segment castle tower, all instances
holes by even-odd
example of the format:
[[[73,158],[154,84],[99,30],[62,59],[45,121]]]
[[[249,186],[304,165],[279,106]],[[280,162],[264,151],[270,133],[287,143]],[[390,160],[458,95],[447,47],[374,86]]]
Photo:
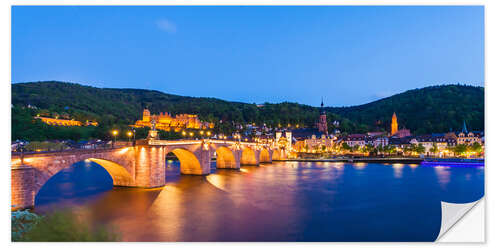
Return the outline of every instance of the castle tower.
[[[146,122],[150,122],[151,119],[150,112],[146,107],[143,111],[143,118],[142,120]]]
[[[326,135],[328,135],[327,120],[326,113],[324,109],[323,98],[321,102],[320,115],[319,120],[317,126],[318,124],[318,131],[323,133]]]
[[[393,135],[397,133],[398,132],[398,128],[397,117],[394,111],[392,118],[391,127],[391,135]]]

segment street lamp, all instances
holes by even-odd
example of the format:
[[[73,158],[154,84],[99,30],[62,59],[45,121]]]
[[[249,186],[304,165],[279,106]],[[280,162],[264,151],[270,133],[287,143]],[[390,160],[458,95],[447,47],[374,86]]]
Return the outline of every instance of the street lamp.
[[[112,148],[114,148],[114,145],[116,141],[116,137],[118,133],[118,131],[117,130],[113,130],[112,133],[113,137],[114,135],[114,140],[112,144]]]
[[[127,132],[127,134],[129,143],[130,145],[130,140],[132,136],[132,132],[130,131]]]
[[[182,135],[183,137],[186,136],[186,132],[184,131],[182,131]]]
[[[206,133],[209,138],[211,136],[211,132],[210,131],[206,131],[208,132]]]
[[[133,145],[135,148],[136,142],[136,131],[134,127],[133,132]]]

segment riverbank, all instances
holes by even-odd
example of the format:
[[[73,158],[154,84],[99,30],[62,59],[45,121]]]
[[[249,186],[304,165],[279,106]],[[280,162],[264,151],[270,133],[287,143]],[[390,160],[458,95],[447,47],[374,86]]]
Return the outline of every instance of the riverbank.
[[[419,164],[425,160],[422,158],[404,158],[400,157],[398,158],[338,158],[316,159],[293,159],[275,160],[272,161],[281,161],[285,162],[289,161],[296,162],[340,162],[355,163],[359,162],[370,163],[392,163],[415,164]]]

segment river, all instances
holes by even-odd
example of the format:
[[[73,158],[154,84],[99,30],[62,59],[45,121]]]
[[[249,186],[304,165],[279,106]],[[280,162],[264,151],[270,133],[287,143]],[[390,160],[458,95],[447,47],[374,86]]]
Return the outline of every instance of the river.
[[[71,208],[91,223],[104,223],[112,226],[119,231],[124,241],[434,241],[439,233],[441,222],[441,201],[459,203],[476,201],[484,195],[484,167],[423,166],[415,164],[395,164],[314,162],[278,162],[257,166],[245,166],[238,170],[224,170],[212,168],[212,174],[205,176],[180,176],[179,163],[175,161],[167,161],[166,187],[152,189],[113,187],[111,178],[103,168],[92,162],[80,162],[60,172],[50,179],[35,198],[36,211],[42,213],[65,207]]]

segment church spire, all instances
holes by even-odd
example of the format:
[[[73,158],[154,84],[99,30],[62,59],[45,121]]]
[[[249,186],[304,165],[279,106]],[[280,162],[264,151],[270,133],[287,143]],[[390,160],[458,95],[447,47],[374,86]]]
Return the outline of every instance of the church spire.
[[[321,99],[321,103],[320,114],[322,115],[326,114],[326,112],[324,108],[323,97]]]
[[[466,125],[465,120],[463,122],[463,126],[462,131],[465,135],[466,134],[468,133]]]

